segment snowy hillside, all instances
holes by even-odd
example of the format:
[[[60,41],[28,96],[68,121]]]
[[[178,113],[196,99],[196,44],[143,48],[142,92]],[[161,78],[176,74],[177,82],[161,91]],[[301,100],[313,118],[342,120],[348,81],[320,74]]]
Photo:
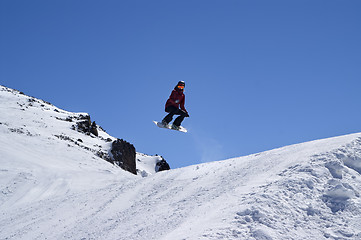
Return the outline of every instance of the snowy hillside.
[[[86,136],[72,129],[73,122],[65,121],[69,116],[75,119],[83,114],[66,112],[49,104],[0,86],[0,239],[282,239],[361,239],[361,133],[298,144],[248,156],[155,173],[154,164],[161,158],[157,156],[151,157],[138,153],[137,158],[142,165],[139,175],[134,175],[119,168],[100,158],[111,142],[106,139],[116,139],[99,129],[99,137]],[[67,135],[72,141],[64,140]]]
[[[87,120],[91,125],[90,116],[86,113],[74,113],[62,110],[45,101],[27,96],[16,90],[0,86],[0,107],[1,111],[0,124],[6,133],[13,133],[14,138],[18,138],[22,136],[19,140],[23,139],[31,144],[23,144],[21,148],[25,151],[29,148],[34,149],[33,144],[37,142],[36,149],[43,152],[38,156],[46,155],[51,151],[58,155],[65,152],[71,152],[69,156],[77,159],[76,154],[80,155],[87,159],[89,158],[88,154],[92,155],[90,159],[96,159],[101,158],[104,160],[110,160],[112,144],[112,142],[117,139],[109,135],[100,127],[94,123],[96,135],[86,131],[86,126]],[[141,153],[137,153],[137,171],[143,176],[147,176],[156,172],[156,164],[163,159],[159,156],[149,156]],[[52,151],[53,145],[59,148],[59,151]],[[82,155],[86,152],[86,156]]]

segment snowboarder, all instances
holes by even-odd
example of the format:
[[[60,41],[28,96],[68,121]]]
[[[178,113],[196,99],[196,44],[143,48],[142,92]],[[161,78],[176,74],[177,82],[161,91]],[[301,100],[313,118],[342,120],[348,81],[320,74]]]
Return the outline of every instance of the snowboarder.
[[[163,118],[162,123],[165,127],[166,126],[172,121],[174,115],[179,115],[174,121],[171,127],[171,128],[175,130],[179,130],[181,124],[185,117],[189,117],[189,115],[184,105],[185,103],[185,97],[184,93],[185,83],[184,81],[179,81],[177,85],[175,87],[166,103],[165,108],[165,112],[168,112],[168,115]]]

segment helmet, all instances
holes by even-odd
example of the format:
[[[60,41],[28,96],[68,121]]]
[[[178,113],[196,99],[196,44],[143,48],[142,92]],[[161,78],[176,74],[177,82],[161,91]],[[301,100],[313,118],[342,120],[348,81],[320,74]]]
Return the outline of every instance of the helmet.
[[[182,80],[180,80],[177,85],[178,87],[180,85],[185,86],[185,82]]]

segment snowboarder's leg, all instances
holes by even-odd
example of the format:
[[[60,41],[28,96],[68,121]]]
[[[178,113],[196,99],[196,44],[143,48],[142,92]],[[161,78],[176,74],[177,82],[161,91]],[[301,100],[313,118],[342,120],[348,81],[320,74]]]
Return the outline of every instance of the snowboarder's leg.
[[[170,113],[163,118],[162,123],[170,124],[168,123],[171,122],[173,118],[173,117],[178,111],[179,110],[175,107],[172,106],[168,107],[167,106],[166,112]]]
[[[163,120],[162,121],[163,124],[167,124],[172,121],[173,117],[174,114],[170,113],[166,116],[165,116]]]
[[[176,125],[174,126],[179,127],[186,116],[187,115],[186,112],[185,112],[182,110],[178,109],[177,113],[174,114],[179,115],[181,116],[179,116],[174,120],[173,125]]]

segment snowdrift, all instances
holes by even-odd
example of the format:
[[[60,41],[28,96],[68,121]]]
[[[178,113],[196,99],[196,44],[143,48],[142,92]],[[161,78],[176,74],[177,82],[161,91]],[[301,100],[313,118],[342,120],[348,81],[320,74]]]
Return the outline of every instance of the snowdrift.
[[[139,161],[143,162],[142,177],[131,174],[101,159],[92,152],[81,147],[85,146],[98,150],[106,149],[108,143],[97,138],[86,138],[71,129],[69,122],[59,120],[76,113],[70,113],[40,101],[29,102],[28,97],[5,87],[0,88],[0,239],[361,239],[361,137],[360,133],[298,144],[248,156],[151,174],[158,156],[149,157],[139,154]],[[76,145],[72,145],[58,137],[63,134],[83,141]],[[101,130],[100,137],[115,139]]]

